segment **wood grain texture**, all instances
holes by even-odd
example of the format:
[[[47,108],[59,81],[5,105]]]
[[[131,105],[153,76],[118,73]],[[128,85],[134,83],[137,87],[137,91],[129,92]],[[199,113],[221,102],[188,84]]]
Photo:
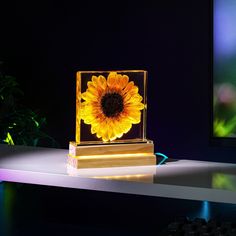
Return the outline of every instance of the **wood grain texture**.
[[[78,169],[81,168],[98,168],[111,167],[132,166],[156,165],[156,158],[155,154],[150,153],[148,154],[136,154],[116,155],[107,155],[87,156],[79,156],[81,157],[74,156],[69,154],[68,156],[67,163],[73,167]]]
[[[151,142],[143,143],[139,143],[119,144],[113,144],[93,145],[86,145],[82,146],[78,145],[77,146],[75,142],[70,142],[69,147],[69,154],[70,154],[74,156],[82,156],[103,155],[124,154],[131,154],[144,153],[153,154],[154,152],[154,144]]]

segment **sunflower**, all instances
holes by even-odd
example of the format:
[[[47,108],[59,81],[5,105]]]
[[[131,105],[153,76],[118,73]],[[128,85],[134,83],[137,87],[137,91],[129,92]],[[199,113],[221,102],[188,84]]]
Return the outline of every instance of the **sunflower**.
[[[141,110],[144,109],[144,105],[141,101],[143,100],[142,96],[138,93],[138,88],[133,81],[129,81],[129,77],[126,75],[119,74],[115,72],[110,72],[107,79],[102,75],[96,76],[92,76],[92,80],[87,83],[87,90],[81,96],[84,101],[81,104],[81,118],[85,124],[91,124],[91,133],[96,135],[99,138],[106,142],[115,140],[116,138],[120,138],[131,129],[132,125],[140,123],[141,119]]]

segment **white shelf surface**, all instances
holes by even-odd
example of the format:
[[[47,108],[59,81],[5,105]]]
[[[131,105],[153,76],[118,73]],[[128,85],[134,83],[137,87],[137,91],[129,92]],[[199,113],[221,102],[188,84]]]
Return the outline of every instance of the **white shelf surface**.
[[[236,204],[236,164],[208,162],[188,160],[174,160],[160,166],[149,166],[85,169],[77,170],[66,165],[68,150],[62,149],[40,148],[20,146],[14,146],[0,145],[0,180],[10,182],[42,185],[89,190],[102,191],[149,196],[206,201],[229,203]]]

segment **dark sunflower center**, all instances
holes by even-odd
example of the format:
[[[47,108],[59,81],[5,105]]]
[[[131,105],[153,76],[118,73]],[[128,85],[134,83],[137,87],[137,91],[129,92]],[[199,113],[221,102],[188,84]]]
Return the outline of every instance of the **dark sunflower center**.
[[[117,93],[108,93],[104,95],[101,100],[101,104],[102,110],[105,116],[109,117],[113,117],[117,116],[120,112],[122,112],[124,107],[123,103],[123,99],[121,95]]]

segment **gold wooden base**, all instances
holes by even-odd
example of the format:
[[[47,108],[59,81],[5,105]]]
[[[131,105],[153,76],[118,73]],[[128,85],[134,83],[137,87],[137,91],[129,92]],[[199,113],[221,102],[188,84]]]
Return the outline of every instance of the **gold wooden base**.
[[[70,146],[69,150],[68,159],[67,160],[68,164],[77,169],[82,168],[93,168],[114,167],[131,166],[135,166],[156,165],[156,157],[154,153],[154,147],[153,142],[149,141],[148,142],[142,143],[115,144],[90,145],[78,145],[74,142],[70,142]]]
[[[70,142],[69,147],[69,154],[73,155],[74,156],[85,156],[104,155],[123,154],[127,154],[148,153],[154,153],[154,145],[152,141],[146,141],[148,142],[138,143],[124,143],[114,144],[86,145],[80,145],[75,142]]]

